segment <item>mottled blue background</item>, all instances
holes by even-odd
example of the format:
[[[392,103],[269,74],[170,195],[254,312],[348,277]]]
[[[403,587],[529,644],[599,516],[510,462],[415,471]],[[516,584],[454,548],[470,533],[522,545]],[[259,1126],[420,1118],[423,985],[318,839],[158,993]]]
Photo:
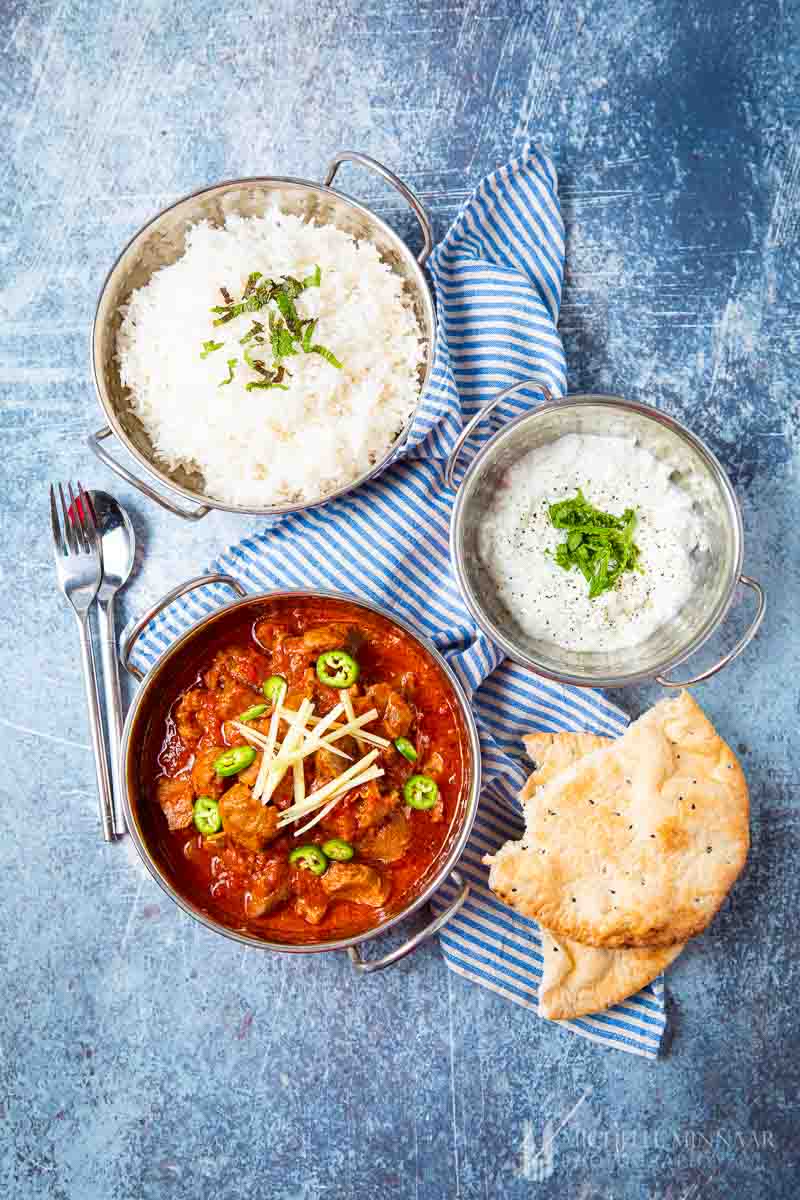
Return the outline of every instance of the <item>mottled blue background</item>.
[[[0,216],[0,377],[3,489],[0,523],[2,817],[0,840],[0,1121],[0,1193],[22,1200],[149,1200],[157,1198],[508,1198],[781,1200],[798,1195],[796,960],[798,629],[797,375],[800,364],[800,5],[794,0],[628,0],[579,3],[282,1],[168,4],[167,0],[4,0],[0,25],[3,146]],[[344,956],[292,959],[246,951],[203,930],[167,902],[124,844],[101,844],[72,616],[54,589],[44,484],[67,477],[115,490],[131,507],[140,544],[139,573],[124,600],[127,617],[246,531],[248,523],[216,514],[189,528],[118,484],[84,449],[85,433],[102,424],[88,373],[87,338],[99,285],[121,245],[150,214],[182,193],[213,180],[261,172],[320,178],[331,153],[346,145],[382,158],[421,193],[441,233],[479,176],[540,132],[556,156],[568,231],[568,276],[561,321],[573,388],[606,388],[656,404],[686,420],[726,462],[742,501],[747,534],[746,569],[768,585],[771,607],[763,633],[733,669],[702,688],[703,703],[740,753],[752,787],[754,845],[749,867],[720,917],[670,969],[667,1055],[656,1064],[592,1046],[447,973],[434,945],[378,979],[357,981]],[[340,183],[414,233],[397,199],[349,169]],[[645,688],[620,697],[633,714],[657,692]],[[742,604],[721,644],[745,623]],[[545,1156],[535,1151],[566,1120]]]

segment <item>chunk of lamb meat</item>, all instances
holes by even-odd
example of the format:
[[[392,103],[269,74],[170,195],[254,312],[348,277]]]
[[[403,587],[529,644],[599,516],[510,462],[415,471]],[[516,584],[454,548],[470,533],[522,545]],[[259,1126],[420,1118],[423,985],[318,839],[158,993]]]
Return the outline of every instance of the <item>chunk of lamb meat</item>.
[[[348,764],[345,760],[332,753],[325,746],[313,754],[314,768],[314,790],[320,788],[337,777]]]
[[[333,862],[321,878],[322,889],[331,899],[344,899],[375,908],[381,908],[388,897],[391,886],[390,881],[382,876],[377,869],[362,863],[346,862]]]
[[[194,796],[191,781],[187,778],[172,779],[165,777],[160,777],[157,782],[156,789],[157,799],[171,830],[186,828],[192,824]]]
[[[394,862],[402,858],[408,847],[411,837],[411,829],[408,819],[402,811],[397,811],[390,816],[387,821],[366,833],[357,844],[359,852],[367,857],[386,863]]]
[[[313,754],[314,766],[314,779],[313,788],[316,789],[331,781],[352,765],[347,759],[331,752],[327,747],[324,746]],[[354,758],[356,754],[356,748],[352,739],[348,736],[340,739],[335,743],[338,749]]]
[[[291,889],[295,897],[294,904],[296,912],[311,925],[318,925],[325,916],[330,902],[326,892],[322,889],[320,878],[316,876],[305,868],[296,866],[291,869]]]
[[[356,831],[356,819],[353,806],[342,799],[322,821],[321,828],[327,836],[336,836],[352,842]],[[314,764],[314,776],[312,790],[317,790],[341,774],[351,763],[333,754],[324,747],[313,754]],[[346,753],[352,752],[347,744],[350,739],[345,738],[338,743]]]
[[[216,773],[213,768],[213,763],[225,750],[225,746],[213,746],[197,751],[191,771],[191,781],[195,796],[209,796],[217,800],[224,790],[225,780]]]
[[[175,709],[174,716],[177,732],[183,742],[189,745],[197,742],[206,731],[206,712],[205,701],[207,693],[199,689],[192,689],[184,694],[180,699]]]
[[[269,802],[280,811],[294,803],[294,795],[293,774],[290,769],[273,790]],[[262,760],[262,754],[258,752],[256,758],[250,766],[238,774],[237,781],[245,784],[252,789],[255,785]]]
[[[378,787],[374,780],[363,786],[359,793],[359,799],[356,805],[356,817],[359,835],[379,825],[396,809],[400,806],[400,796],[398,792],[393,790],[383,794]]]
[[[271,653],[290,635],[289,625],[269,620],[265,620],[258,623],[255,628],[255,636],[257,641]]]
[[[245,896],[245,914],[251,918],[267,915],[290,897],[289,879],[290,875],[289,866],[285,859],[274,859],[267,863],[266,867],[255,875]]]
[[[314,690],[313,686],[309,687],[303,679],[300,683],[288,689],[283,699],[282,707],[290,711],[296,712],[300,707],[304,699],[312,699],[314,694]],[[283,737],[288,730],[289,718],[282,718],[280,731]]]
[[[298,679],[296,664],[292,670],[284,662],[279,663],[280,673],[289,673],[292,677],[292,683],[288,687],[283,699],[283,707],[291,711],[297,711],[304,699],[314,700],[316,694],[317,684],[316,672],[310,667],[302,672],[302,674]]]
[[[260,752],[256,752],[256,756],[251,765],[238,773],[237,778],[237,783],[242,783],[251,788],[255,785],[264,755]],[[241,739],[247,744],[246,739]]]
[[[300,636],[286,639],[282,644],[282,649],[289,654],[300,653],[315,656],[330,650],[343,649],[352,654],[357,650],[363,641],[363,636],[355,626],[336,623],[332,623],[307,630]]]
[[[220,733],[226,730],[235,734],[235,738],[227,740],[241,744],[241,736],[238,732],[230,728],[230,722],[238,720],[243,712],[252,706],[254,698],[252,691],[228,680],[222,688],[213,693],[214,697],[216,713],[220,722]]]
[[[227,690],[232,683],[257,691],[270,673],[269,663],[265,656],[248,647],[234,645],[218,651],[215,655],[211,665],[204,678],[207,687],[212,690],[222,689]]]
[[[413,722],[413,713],[410,707],[403,697],[386,683],[379,683],[371,686],[366,690],[365,699],[370,702],[369,707],[376,708],[387,736],[392,739],[407,735]]]
[[[351,844],[355,842],[357,831],[356,817],[352,807],[344,802],[340,802],[320,822],[319,829],[327,837],[338,837]]]
[[[427,810],[427,816],[430,821],[441,822],[445,817],[444,803],[441,790],[441,783],[445,776],[445,762],[440,752],[434,751],[425,757],[419,768],[419,772],[433,778],[440,786],[440,791],[436,803],[433,808]]]
[[[224,830],[235,842],[254,852],[263,852],[269,844],[278,834],[278,810],[272,805],[264,805],[258,800],[254,799],[250,788],[241,783],[237,783],[222,795],[219,806]]]

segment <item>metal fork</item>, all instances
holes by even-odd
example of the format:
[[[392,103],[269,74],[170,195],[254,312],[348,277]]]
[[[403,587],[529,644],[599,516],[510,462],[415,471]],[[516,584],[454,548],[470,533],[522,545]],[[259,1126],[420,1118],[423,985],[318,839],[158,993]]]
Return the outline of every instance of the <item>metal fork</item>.
[[[94,754],[99,798],[99,808],[104,840],[113,841],[113,809],[112,792],[102,731],[97,680],[88,615],[101,583],[102,573],[101,547],[93,509],[79,481],[77,500],[71,483],[67,484],[70,503],[66,501],[63,487],[59,482],[58,487],[63,524],[59,520],[55,486],[50,485],[50,510],[56,568],[60,589],[75,611],[79,629],[82,667],[89,715],[90,732]]]

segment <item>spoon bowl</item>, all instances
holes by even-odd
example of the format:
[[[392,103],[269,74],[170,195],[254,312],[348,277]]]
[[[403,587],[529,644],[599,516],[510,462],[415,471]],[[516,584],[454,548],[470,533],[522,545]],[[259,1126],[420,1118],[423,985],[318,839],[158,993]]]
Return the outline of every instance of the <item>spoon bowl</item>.
[[[109,597],[126,584],[133,570],[135,550],[135,533],[128,513],[113,496],[101,490],[91,490],[89,496],[93,507],[102,544],[103,575],[98,598],[104,594]]]

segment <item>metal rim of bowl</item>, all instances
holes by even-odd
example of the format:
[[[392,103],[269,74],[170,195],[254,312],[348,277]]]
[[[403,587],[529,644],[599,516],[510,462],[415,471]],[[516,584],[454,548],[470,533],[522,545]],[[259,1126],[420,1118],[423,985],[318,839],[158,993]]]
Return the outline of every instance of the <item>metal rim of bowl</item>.
[[[380,473],[406,441],[432,374],[438,335],[436,310],[431,289],[423,269],[403,239],[381,218],[370,209],[346,193],[336,188],[295,177],[273,176],[251,176],[223,181],[194,190],[161,209],[132,235],[115,259],[104,280],[99,294],[92,326],[90,349],[92,373],[98,401],[114,433],[125,448],[155,482],[188,500],[215,510],[255,516],[279,515],[313,508],[337,498],[360,486]],[[133,443],[121,425],[107,392],[100,351],[100,311],[109,286],[124,258],[133,245],[167,214],[198,197],[226,189],[259,184],[279,184],[331,195],[345,202],[378,227],[393,242],[415,272],[431,334],[428,346],[425,370],[414,409],[405,426],[383,458],[366,472],[337,490],[308,502],[256,507],[228,504],[208,495],[190,490],[160,471]]]
[[[458,863],[471,833],[478,807],[482,772],[480,744],[476,723],[463,688],[456,675],[436,647],[402,618],[383,606],[340,591],[324,589],[276,589],[252,594],[224,605],[192,624],[151,666],[138,687],[125,722],[120,751],[123,808],[128,831],[143,863],[164,892],[185,912],[209,929],[240,943],[262,949],[297,954],[345,950],[378,937],[421,908],[442,885]],[[378,926],[355,935],[330,941],[306,944],[271,942],[222,924],[194,905],[175,888],[153,859],[133,813],[130,782],[133,765],[129,762],[131,733],[151,687],[171,659],[206,627],[234,611],[266,600],[286,597],[337,599],[374,612],[405,631],[429,653],[451,686],[467,733],[471,776],[461,827],[430,881],[410,903]]]
[[[744,533],[740,506],[729,477],[718,459],[705,443],[678,420],[651,406],[610,394],[575,393],[558,399],[546,401],[530,411],[519,415],[499,429],[477,453],[468,466],[458,488],[450,524],[450,555],[462,598],[482,631],[503,650],[512,661],[556,682],[584,687],[620,687],[640,683],[664,674],[679,665],[705,644],[720,625],[729,611],[742,568],[744,549]],[[688,443],[706,463],[726,498],[735,547],[734,560],[727,589],[715,612],[686,646],[651,670],[626,672],[615,676],[586,676],[570,672],[559,672],[543,665],[512,642],[494,624],[482,608],[469,585],[465,564],[462,527],[468,483],[508,434],[522,424],[535,421],[539,415],[551,410],[586,407],[590,405],[631,412],[657,422]]]

